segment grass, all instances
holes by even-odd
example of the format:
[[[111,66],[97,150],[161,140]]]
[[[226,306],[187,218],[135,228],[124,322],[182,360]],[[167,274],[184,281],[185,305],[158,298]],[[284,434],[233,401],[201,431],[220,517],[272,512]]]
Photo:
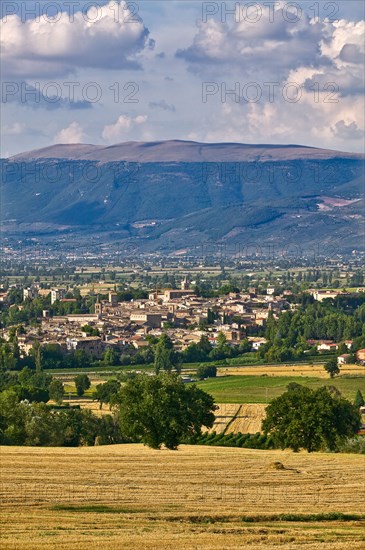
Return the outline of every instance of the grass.
[[[364,467],[364,458],[358,455],[293,452],[198,446],[181,446],[178,451],[152,450],[140,445],[116,445],[76,448],[0,447],[1,473],[0,495],[2,528],[1,549],[36,550],[43,548],[54,550],[84,550],[126,548],[168,550],[172,549],[231,550],[241,548],[290,550],[302,547],[325,550],[359,550],[363,548],[364,506],[365,489],[361,473]],[[273,461],[281,461],[287,469],[275,470],[270,467]]]
[[[304,385],[312,389],[316,389],[322,386],[333,386],[339,389],[344,396],[352,401],[355,397],[358,388],[365,394],[365,376],[354,376],[344,375],[330,379],[324,379],[313,377],[287,376],[267,376],[263,375],[259,376],[232,376],[228,375],[199,382],[198,386],[213,396],[218,403],[264,403],[269,402],[283,393],[289,383],[294,382]]]

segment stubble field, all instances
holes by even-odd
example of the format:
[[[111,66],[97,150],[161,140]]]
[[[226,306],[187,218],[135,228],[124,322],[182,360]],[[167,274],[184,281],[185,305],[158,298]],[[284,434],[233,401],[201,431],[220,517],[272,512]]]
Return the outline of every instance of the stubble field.
[[[363,526],[360,515],[364,513],[365,481],[365,456],[343,454],[314,454],[196,446],[183,446],[177,451],[155,451],[139,445],[117,445],[104,447],[62,448],[0,447],[1,471],[1,545],[2,549],[31,550],[42,548],[62,550],[119,549],[235,549],[240,548],[293,550],[303,546],[307,549],[340,550],[347,549],[356,550],[364,547]],[[274,469],[274,461],[280,461],[286,469]],[[347,514],[347,516],[327,516],[331,513]]]

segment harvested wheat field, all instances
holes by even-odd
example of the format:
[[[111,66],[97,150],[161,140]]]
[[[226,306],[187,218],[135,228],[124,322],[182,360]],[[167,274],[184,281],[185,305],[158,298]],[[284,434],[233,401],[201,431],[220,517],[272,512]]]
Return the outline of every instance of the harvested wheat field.
[[[340,550],[364,548],[363,530],[365,463],[362,455],[293,453],[288,451],[264,451],[245,449],[195,446],[183,446],[177,451],[155,451],[139,445],[117,445],[104,447],[56,448],[1,447],[1,549],[36,550],[43,548],[56,550],[133,549],[236,549],[243,548],[296,550],[302,546],[307,549]]]
[[[218,408],[215,413],[215,422],[209,432],[223,433],[227,434],[232,433],[240,433],[245,434],[249,433],[254,434],[261,431],[261,425],[265,415],[266,405],[262,404],[226,404],[217,404]]]
[[[320,378],[328,379],[328,373],[324,370],[324,363],[315,365],[305,364],[300,364],[270,365],[219,367],[217,371],[219,375],[233,374],[238,375],[249,375],[258,376],[262,375],[275,376],[312,376]],[[341,366],[341,375],[365,376],[365,366],[353,364],[346,364]]]

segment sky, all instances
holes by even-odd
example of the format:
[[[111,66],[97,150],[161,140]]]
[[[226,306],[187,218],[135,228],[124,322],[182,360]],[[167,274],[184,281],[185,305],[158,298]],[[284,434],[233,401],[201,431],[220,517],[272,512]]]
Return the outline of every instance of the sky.
[[[60,143],[93,143],[107,146],[124,141],[155,141],[173,139],[215,142],[298,144],[364,153],[364,4],[363,0],[311,1],[213,2],[156,0],[129,2],[121,0],[1,1],[1,157]]]

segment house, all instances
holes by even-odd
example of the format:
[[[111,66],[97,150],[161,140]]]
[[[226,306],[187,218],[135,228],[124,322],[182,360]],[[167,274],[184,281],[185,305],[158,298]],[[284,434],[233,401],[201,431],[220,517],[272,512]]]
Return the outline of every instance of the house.
[[[85,338],[66,338],[67,351],[71,351],[82,350],[88,354],[98,359],[102,358],[105,347],[105,343],[101,339],[100,337],[89,337]]]
[[[361,349],[356,352],[356,357],[357,361],[361,364],[365,364],[365,349]]]
[[[321,343],[317,345],[317,350],[321,352],[324,351],[336,351],[338,348],[338,344],[331,341],[322,341]]]
[[[267,339],[266,338],[252,337],[248,337],[249,342],[250,341],[252,348],[253,351],[257,351],[261,346],[267,343]]]
[[[329,298],[332,299],[336,298],[337,296],[341,294],[341,291],[320,290],[312,290],[311,293],[313,297],[316,301],[322,301]]]
[[[337,364],[340,365],[348,364],[350,360],[351,355],[349,354],[342,354],[337,357]]]
[[[344,343],[349,350],[351,350],[353,343],[353,341],[351,340],[348,340],[344,341]]]

